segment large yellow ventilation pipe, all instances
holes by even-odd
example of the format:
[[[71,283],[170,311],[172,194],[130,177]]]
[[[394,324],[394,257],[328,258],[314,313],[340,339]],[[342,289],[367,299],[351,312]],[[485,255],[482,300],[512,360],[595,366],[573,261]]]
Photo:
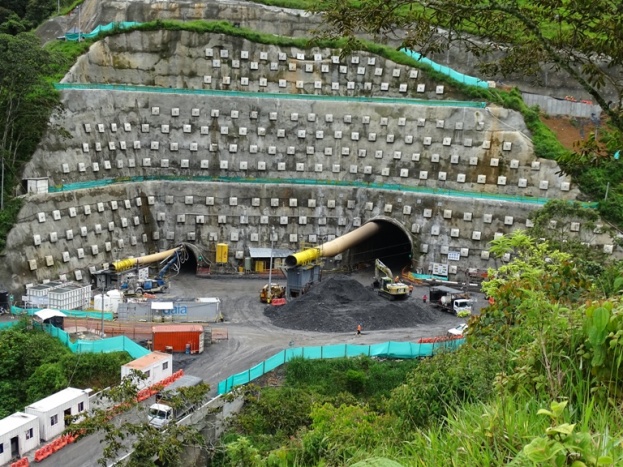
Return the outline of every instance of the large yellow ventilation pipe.
[[[153,263],[161,261],[171,256],[181,248],[179,247],[172,249],[161,252],[136,258],[130,258],[117,261],[113,262],[110,266],[110,270],[117,272],[125,271],[140,265]]]
[[[286,259],[286,266],[291,267],[306,264],[315,260],[321,257],[333,257],[350,248],[351,248],[368,239],[379,232],[380,228],[379,224],[371,221],[356,229],[331,241],[310,249],[307,249],[289,256]]]

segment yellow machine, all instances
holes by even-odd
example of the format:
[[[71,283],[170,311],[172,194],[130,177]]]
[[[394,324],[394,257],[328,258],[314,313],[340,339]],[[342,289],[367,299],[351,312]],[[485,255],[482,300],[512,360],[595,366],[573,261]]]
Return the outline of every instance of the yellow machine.
[[[378,259],[375,260],[375,287],[378,287],[378,295],[391,300],[403,300],[409,297],[409,289],[408,285],[393,279],[392,271]]]
[[[283,298],[285,295],[285,287],[275,283],[272,283],[270,297],[268,292],[269,290],[269,285],[267,284],[261,289],[260,294],[260,301],[263,303],[270,303],[269,298],[272,300],[278,298]]]

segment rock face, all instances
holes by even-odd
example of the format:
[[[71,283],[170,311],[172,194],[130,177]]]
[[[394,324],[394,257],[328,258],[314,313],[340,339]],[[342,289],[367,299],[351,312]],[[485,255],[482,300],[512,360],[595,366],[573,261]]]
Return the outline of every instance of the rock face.
[[[464,100],[451,85],[434,81],[427,73],[364,52],[341,58],[338,50],[270,46],[219,34],[201,34],[178,31],[132,32],[109,37],[93,45],[62,81],[64,112],[53,121],[67,131],[69,139],[50,131],[24,171],[24,179],[49,179],[50,193],[28,195],[16,225],[7,238],[6,267],[0,270],[0,280],[19,293],[22,285],[60,277],[88,279],[90,273],[121,257],[138,256],[188,242],[195,253],[213,261],[216,243],[228,243],[230,268],[237,271],[253,247],[269,246],[272,228],[278,237],[274,247],[295,250],[340,236],[371,220],[384,224],[383,235],[335,259],[333,265],[370,260],[387,246],[426,273],[431,263],[449,263],[450,278],[457,278],[469,268],[495,267],[498,260],[489,257],[488,242],[501,233],[529,225],[528,215],[547,198],[576,199],[578,193],[552,161],[536,160],[523,119],[515,112]],[[191,5],[166,2],[87,3],[102,19],[142,21],[137,12],[173,11]],[[296,17],[294,11],[253,9],[265,15]],[[204,8],[232,9],[249,6],[235,3],[208,3]],[[127,7],[128,17],[111,19],[107,10]],[[608,247],[609,239],[594,236],[590,241]],[[309,18],[298,17],[302,29]],[[275,28],[287,27],[272,18]]]

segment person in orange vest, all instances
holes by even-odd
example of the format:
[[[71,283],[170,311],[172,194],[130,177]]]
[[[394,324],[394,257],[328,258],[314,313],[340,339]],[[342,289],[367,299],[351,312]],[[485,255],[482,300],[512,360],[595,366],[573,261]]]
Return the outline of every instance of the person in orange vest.
[[[357,327],[357,331],[356,333],[357,335],[361,335],[362,327],[361,323],[360,325],[359,323]]]
[[[409,296],[411,296],[413,291],[413,287],[414,289],[413,285],[410,285],[408,286],[409,290]]]

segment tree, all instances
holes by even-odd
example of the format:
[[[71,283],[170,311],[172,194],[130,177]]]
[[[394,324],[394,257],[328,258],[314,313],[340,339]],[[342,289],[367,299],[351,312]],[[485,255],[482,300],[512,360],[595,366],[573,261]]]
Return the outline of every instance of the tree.
[[[84,434],[103,432],[105,446],[102,458],[97,461],[102,465],[108,465],[110,461],[116,461],[122,451],[130,446],[131,452],[120,465],[139,467],[160,465],[173,466],[182,465],[182,454],[187,447],[205,448],[205,441],[199,432],[191,426],[182,425],[172,422],[166,425],[165,429],[160,430],[149,424],[146,405],[136,403],[140,384],[147,377],[144,373],[134,370],[130,376],[122,379],[120,384],[103,392],[103,398],[108,400],[114,408],[96,408],[89,416],[71,427],[68,432]],[[202,383],[193,387],[179,389],[179,396],[166,401],[174,407],[180,404],[200,405],[204,400],[209,388],[208,384]],[[138,413],[138,421],[129,417],[118,415],[125,410],[132,410]]]
[[[39,39],[33,34],[24,33],[14,36],[0,33],[0,154],[10,172],[17,174],[19,163],[28,159],[34,151],[39,141],[48,128],[51,112],[60,109],[59,96],[50,82],[45,79],[46,75],[52,71],[54,65],[61,60],[40,47]]]
[[[501,59],[480,65],[484,73],[507,75],[514,71],[533,75],[545,63],[552,63],[556,70],[563,70],[589,94],[608,116],[616,128],[623,132],[623,113],[621,107],[623,96],[623,78],[619,72],[623,62],[623,4],[617,0],[461,0],[363,0],[357,1],[321,0],[314,9],[325,14],[323,35],[332,37],[345,36],[351,46],[357,45],[359,34],[386,37],[394,32],[403,38],[400,46],[418,50],[424,55],[441,52],[455,43],[460,43],[476,56],[487,61],[491,59],[493,53],[503,52]],[[618,98],[611,107],[606,90],[613,90]]]

